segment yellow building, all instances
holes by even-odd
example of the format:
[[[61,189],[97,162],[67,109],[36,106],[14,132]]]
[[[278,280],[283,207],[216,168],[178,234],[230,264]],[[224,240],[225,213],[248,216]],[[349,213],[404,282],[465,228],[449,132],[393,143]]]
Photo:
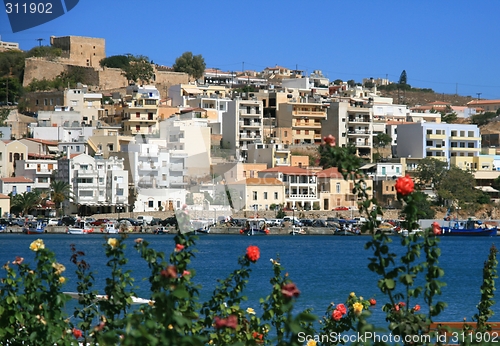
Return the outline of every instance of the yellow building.
[[[327,105],[319,102],[314,102],[302,100],[292,99],[292,101],[285,104],[281,104],[277,112],[277,125],[280,127],[291,127],[292,144],[320,144],[322,139],[321,133],[322,121],[327,120]]]
[[[128,135],[145,134],[155,134],[159,131],[158,124],[158,106],[160,98],[158,90],[153,86],[134,86],[128,88],[127,93],[132,97],[124,111],[123,122],[124,134]]]
[[[271,205],[277,205],[285,203],[285,187],[283,182],[275,178],[264,178],[254,177],[230,183],[228,185],[231,192],[234,207],[240,210],[270,210]]]
[[[332,210],[338,207],[342,207],[357,208],[358,196],[352,193],[355,181],[351,180],[345,180],[336,167],[334,167],[315,173],[318,180],[318,186],[321,210]],[[372,198],[373,184],[372,180],[366,180],[367,188],[371,188],[367,192],[370,196],[367,198]]]

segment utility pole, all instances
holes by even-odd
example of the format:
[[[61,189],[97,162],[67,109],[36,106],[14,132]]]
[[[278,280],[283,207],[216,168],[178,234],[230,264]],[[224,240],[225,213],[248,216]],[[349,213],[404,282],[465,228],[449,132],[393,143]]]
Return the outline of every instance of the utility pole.
[[[35,39],[39,42],[39,46],[40,48],[42,41],[45,39],[42,38],[37,38],[39,39]]]

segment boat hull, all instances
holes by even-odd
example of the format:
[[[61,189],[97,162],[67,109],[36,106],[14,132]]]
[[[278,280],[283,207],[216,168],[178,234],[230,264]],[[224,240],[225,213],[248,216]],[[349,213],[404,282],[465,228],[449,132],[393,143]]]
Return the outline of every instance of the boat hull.
[[[447,227],[441,227],[441,235],[444,236],[496,236],[497,234],[497,228],[485,229],[459,229]]]

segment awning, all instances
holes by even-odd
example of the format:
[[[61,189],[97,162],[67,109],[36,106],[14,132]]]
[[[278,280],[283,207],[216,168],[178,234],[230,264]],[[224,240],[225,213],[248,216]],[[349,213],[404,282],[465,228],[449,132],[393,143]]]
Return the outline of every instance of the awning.
[[[51,145],[47,146],[49,152],[58,152],[59,150],[57,146],[49,146]]]
[[[491,193],[498,192],[500,191],[496,189],[495,189],[490,186],[476,186],[475,188],[479,190],[483,190],[481,191]]]
[[[362,169],[368,169],[373,167],[377,165],[375,164],[366,164],[363,166],[359,168]]]
[[[191,94],[201,94],[202,92],[202,91],[196,88],[182,88],[186,93]]]

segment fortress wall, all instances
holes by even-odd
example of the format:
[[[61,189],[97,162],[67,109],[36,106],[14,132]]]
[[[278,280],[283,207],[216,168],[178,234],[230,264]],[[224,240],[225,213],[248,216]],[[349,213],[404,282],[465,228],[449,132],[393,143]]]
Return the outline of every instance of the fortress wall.
[[[47,61],[47,60],[40,58],[29,58],[25,60],[25,70],[24,75],[23,86],[25,87],[31,83],[34,79],[41,80],[45,79],[50,80],[54,79],[63,72],[67,70],[67,65],[62,64],[58,62]]]

